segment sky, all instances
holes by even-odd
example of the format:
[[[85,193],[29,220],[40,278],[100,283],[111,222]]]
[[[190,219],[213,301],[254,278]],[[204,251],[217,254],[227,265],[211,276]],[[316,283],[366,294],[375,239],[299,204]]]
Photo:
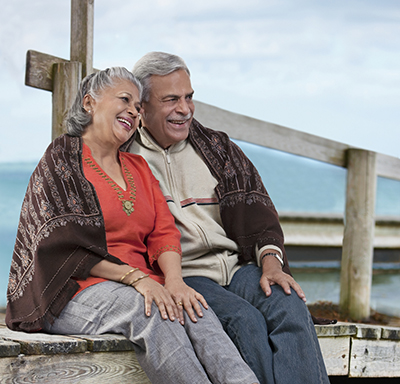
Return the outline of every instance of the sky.
[[[124,66],[130,70],[136,61],[149,51],[165,51],[181,56],[191,70],[195,99],[238,113],[380,153],[400,157],[400,0],[190,0],[94,0],[94,67],[100,69],[112,66]],[[51,93],[24,85],[26,51],[30,49],[69,59],[70,45],[70,0],[0,0],[0,162],[38,161],[51,139]]]

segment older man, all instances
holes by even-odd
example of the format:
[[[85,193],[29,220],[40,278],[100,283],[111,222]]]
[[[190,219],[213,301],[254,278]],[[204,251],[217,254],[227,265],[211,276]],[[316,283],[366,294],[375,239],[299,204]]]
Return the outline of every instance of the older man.
[[[190,79],[190,72],[182,59],[174,55],[160,52],[148,53],[135,64],[133,72],[144,85],[142,126],[130,147],[130,151],[141,155],[147,160],[160,185],[182,236],[182,268],[186,283],[201,293],[218,316],[225,330],[262,383],[312,384],[329,383],[311,317],[305,304],[305,295],[290,273],[283,243],[283,235],[276,211],[256,169],[237,146],[223,133],[206,128],[194,119],[193,91]]]

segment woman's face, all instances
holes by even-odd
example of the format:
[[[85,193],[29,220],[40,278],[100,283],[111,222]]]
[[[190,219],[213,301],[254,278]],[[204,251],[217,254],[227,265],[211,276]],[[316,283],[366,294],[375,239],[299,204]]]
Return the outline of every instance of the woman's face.
[[[99,98],[95,100],[86,94],[84,100],[84,108],[92,114],[92,124],[87,129],[91,129],[93,134],[105,143],[114,144],[118,147],[129,139],[133,134],[137,128],[139,123],[139,113],[141,108],[139,96],[139,91],[134,84],[127,80],[119,80],[112,86],[103,90]]]

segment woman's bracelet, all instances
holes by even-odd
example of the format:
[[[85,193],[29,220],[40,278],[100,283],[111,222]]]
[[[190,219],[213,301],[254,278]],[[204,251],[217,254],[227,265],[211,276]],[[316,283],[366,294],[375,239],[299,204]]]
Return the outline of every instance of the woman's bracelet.
[[[278,259],[282,266],[283,268],[284,264],[283,260],[277,253],[269,252],[267,253],[265,253],[262,257],[260,261],[262,262],[263,259],[267,256],[273,256]]]
[[[140,269],[138,268],[134,268],[132,269],[121,277],[120,282],[121,284],[125,278],[130,274]]]
[[[140,280],[145,279],[143,278],[149,277],[149,274],[144,274],[146,275],[143,275],[137,278],[128,285],[132,286]]]

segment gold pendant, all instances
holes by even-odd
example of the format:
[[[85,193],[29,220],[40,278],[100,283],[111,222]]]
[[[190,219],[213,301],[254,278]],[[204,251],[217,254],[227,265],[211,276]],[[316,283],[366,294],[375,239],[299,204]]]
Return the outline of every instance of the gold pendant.
[[[133,202],[126,200],[122,200],[122,205],[123,211],[128,215],[126,216],[130,216],[130,214],[134,212],[133,203]]]

